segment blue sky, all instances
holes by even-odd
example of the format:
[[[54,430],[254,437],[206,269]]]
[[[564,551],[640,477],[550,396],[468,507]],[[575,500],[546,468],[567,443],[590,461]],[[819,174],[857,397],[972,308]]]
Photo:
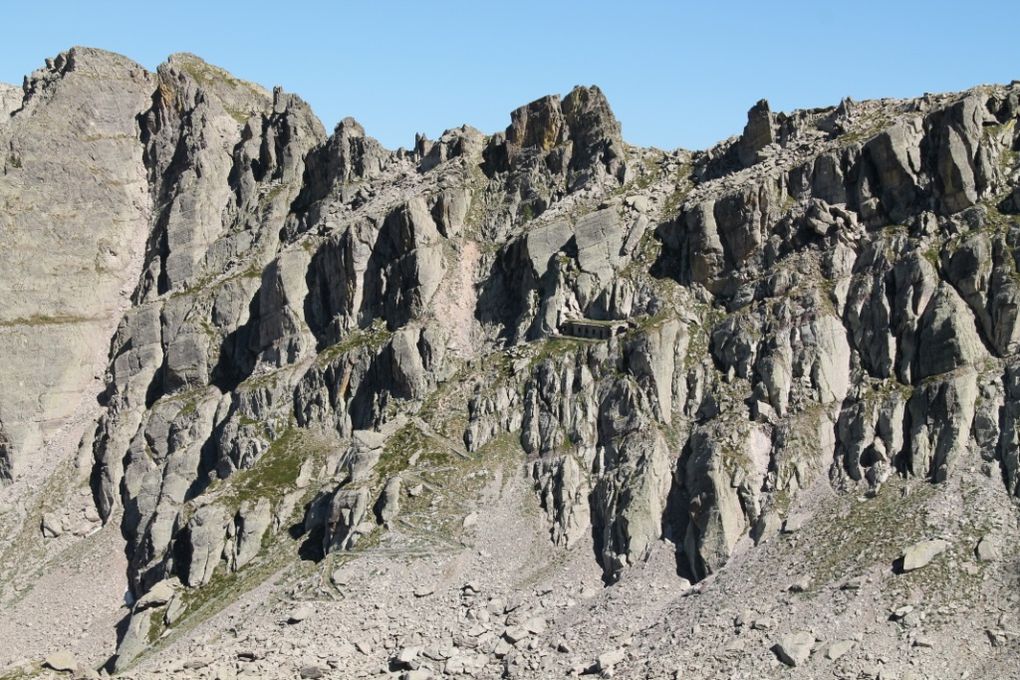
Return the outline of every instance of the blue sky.
[[[489,133],[506,127],[511,109],[547,93],[565,93],[575,84],[598,84],[606,92],[629,142],[666,148],[703,148],[742,129],[748,107],[764,96],[778,110],[835,104],[843,97],[910,96],[1020,78],[1020,2],[988,0],[976,5],[940,0],[830,3],[817,1],[583,2],[484,1],[260,2],[183,1],[156,3],[49,0],[45,3],[17,1],[0,4],[5,27],[0,45],[0,81],[17,83],[46,58],[77,43],[118,51],[152,69],[174,51],[190,51],[242,78],[269,86],[279,84],[307,99],[329,130],[343,116],[352,115],[388,147],[411,146],[415,131],[437,137],[444,129],[467,123]]]

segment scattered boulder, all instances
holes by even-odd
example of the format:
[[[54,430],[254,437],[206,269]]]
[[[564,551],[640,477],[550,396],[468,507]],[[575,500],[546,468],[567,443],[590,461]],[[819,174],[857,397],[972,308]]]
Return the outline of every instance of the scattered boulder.
[[[55,513],[48,512],[43,514],[41,521],[41,529],[42,533],[45,538],[54,538],[60,536],[64,533],[63,523],[61,517]]]
[[[150,608],[162,606],[170,602],[176,591],[177,579],[164,579],[151,587],[135,604],[135,611],[139,611]]]
[[[401,676],[401,680],[431,680],[433,677],[432,671],[422,668],[406,671]]]
[[[600,672],[608,672],[615,666],[623,661],[626,657],[626,650],[621,648],[601,653],[596,660],[596,669]]]
[[[508,626],[503,633],[503,637],[512,644],[516,644],[527,639],[530,636],[530,632],[525,628],[521,626]]]
[[[802,514],[792,514],[783,521],[782,533],[787,534],[793,534],[800,530],[803,526],[807,518]]]
[[[390,663],[391,669],[396,671],[403,670],[413,670],[417,669],[419,665],[417,660],[421,652],[421,648],[417,647],[404,647],[393,657]]]
[[[547,624],[545,618],[539,616],[531,618],[524,622],[523,628],[532,634],[536,635],[540,635],[545,632]]]
[[[46,657],[43,663],[44,667],[60,672],[66,672],[73,673],[77,672],[79,666],[77,661],[73,654],[66,650],[62,650],[53,653]]]
[[[476,675],[486,666],[489,660],[488,654],[480,653],[475,654],[457,654],[449,658],[445,663],[444,670],[447,675],[457,675],[461,674]]]
[[[1000,560],[1002,556],[1002,545],[1001,540],[998,536],[991,534],[987,534],[980,539],[975,549],[976,556],[980,562],[988,562]]]
[[[910,546],[903,552],[901,568],[903,572],[908,572],[925,567],[936,557],[945,551],[949,547],[949,543],[941,539],[936,539],[932,540],[927,540],[916,543]]]
[[[846,654],[855,646],[856,642],[853,640],[839,640],[831,644],[826,651],[826,657],[833,661],[837,660]]]
[[[815,641],[815,635],[807,631],[799,631],[783,636],[773,648],[773,650],[781,661],[791,667],[796,667],[802,665],[810,658]]]
[[[292,624],[296,624],[305,620],[314,615],[315,611],[311,605],[303,604],[292,609],[287,618],[287,623]]]

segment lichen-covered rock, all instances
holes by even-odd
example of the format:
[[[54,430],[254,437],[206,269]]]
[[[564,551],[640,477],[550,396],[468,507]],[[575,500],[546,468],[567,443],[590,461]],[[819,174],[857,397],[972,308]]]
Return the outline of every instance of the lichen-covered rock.
[[[916,543],[906,548],[901,558],[902,562],[901,568],[903,572],[910,572],[925,567],[934,559],[949,548],[950,544],[946,541],[941,539],[934,539],[932,540],[927,540]]]

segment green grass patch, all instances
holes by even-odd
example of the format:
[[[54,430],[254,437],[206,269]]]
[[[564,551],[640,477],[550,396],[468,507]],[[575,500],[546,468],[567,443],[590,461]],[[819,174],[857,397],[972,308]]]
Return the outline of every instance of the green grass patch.
[[[378,318],[373,321],[372,325],[366,328],[352,330],[340,341],[329,346],[320,351],[316,359],[319,365],[327,364],[344,355],[363,349],[379,350],[389,340],[392,334],[387,329],[383,320]]]
[[[587,346],[591,342],[582,339],[567,337],[551,337],[538,342],[531,360],[530,366],[533,367],[541,363],[547,359],[559,357],[575,352]]]
[[[678,169],[674,181],[674,189],[669,196],[665,200],[662,212],[664,217],[668,219],[674,219],[679,215],[680,209],[684,201],[689,194],[693,187],[693,182],[690,178],[694,167],[689,163],[684,163]]]
[[[54,315],[34,314],[27,317],[18,318],[6,321],[0,321],[0,327],[8,327],[25,326],[34,327],[80,323],[96,320],[89,317],[78,316],[74,315]]]
[[[876,563],[887,565],[891,571],[894,562],[910,544],[924,538],[927,514],[927,501],[940,490],[933,484],[905,480],[894,475],[885,483],[877,496],[866,500],[848,498],[846,511],[837,517],[829,517],[814,523],[816,529],[803,538],[804,544],[813,547],[806,557],[804,568],[814,584],[832,583],[846,575],[862,573]],[[901,491],[908,488],[909,494],[905,498]]]
[[[239,470],[229,477],[220,492],[220,499],[230,508],[236,510],[245,500],[256,500],[263,497],[276,500],[288,491],[294,488],[301,466],[310,454],[314,455],[318,448],[311,440],[306,431],[296,427],[285,429],[270,445],[251,468]]]
[[[43,670],[40,664],[33,664],[29,669],[17,668],[6,671],[0,674],[0,680],[23,680],[29,678],[39,677]]]

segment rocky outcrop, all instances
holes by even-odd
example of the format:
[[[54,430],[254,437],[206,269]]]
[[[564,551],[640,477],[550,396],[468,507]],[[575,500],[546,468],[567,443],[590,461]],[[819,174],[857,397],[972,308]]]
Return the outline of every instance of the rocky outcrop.
[[[505,185],[505,201],[511,216],[526,219],[539,215],[567,193],[595,183],[619,181],[625,177],[625,157],[620,126],[601,91],[596,87],[577,86],[563,99],[556,95],[544,97],[514,111],[511,115],[511,123],[504,133],[492,137],[483,152],[485,160],[484,170],[489,177],[500,175],[501,184]]]
[[[772,113],[767,100],[760,100],[748,113],[748,120],[737,146],[738,159],[743,166],[748,167],[758,162],[760,153],[767,147],[777,141],[777,129],[776,116]]]
[[[677,536],[682,542],[683,554],[687,561],[684,569],[698,579],[719,569],[729,558],[741,538],[747,534],[761,513],[759,495],[769,464],[769,438],[761,426],[745,425],[735,431],[721,421],[694,430],[676,469],[675,492]]]
[[[662,523],[670,481],[671,458],[664,436],[640,414],[648,408],[641,403],[643,395],[628,381],[621,381],[612,386],[600,407],[598,426],[600,444],[595,468],[596,478],[591,497],[592,521],[595,545],[607,581],[617,581],[626,565],[647,557],[652,546],[663,534]]]
[[[358,537],[366,531],[361,522],[366,516],[370,503],[367,489],[338,489],[329,500],[325,520],[325,529],[323,541],[323,551],[328,553],[334,550],[348,550],[354,546]]]
[[[1002,406],[1002,427],[998,442],[998,454],[1000,458],[1007,489],[1013,496],[1020,496],[1020,366],[1014,361],[1007,365],[1003,381],[1005,388],[1006,403]],[[993,423],[992,435],[996,431]]]
[[[255,501],[244,501],[239,508],[233,526],[228,528],[228,536],[232,541],[232,546],[227,549],[230,569],[235,571],[242,568],[254,559],[261,550],[263,540],[271,526],[272,518],[272,502],[267,498],[260,498]]]

